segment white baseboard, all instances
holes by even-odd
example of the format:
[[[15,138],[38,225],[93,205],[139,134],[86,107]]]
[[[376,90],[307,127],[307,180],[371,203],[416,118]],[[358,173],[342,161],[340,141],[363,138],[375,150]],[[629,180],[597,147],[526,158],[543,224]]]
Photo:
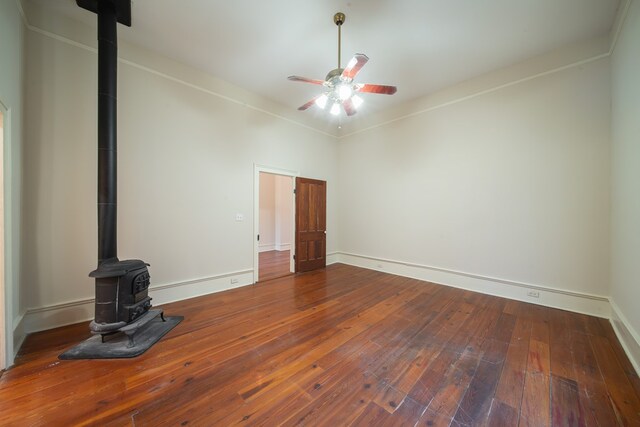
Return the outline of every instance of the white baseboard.
[[[326,254],[326,265],[329,265],[334,264],[339,262],[338,257],[338,252],[332,252]]]
[[[262,252],[271,251],[276,249],[275,244],[259,244],[258,247],[258,252]]]
[[[154,305],[159,305],[210,294],[253,284],[253,268],[245,270],[227,273],[211,277],[176,283],[150,287],[150,295],[154,300]]]
[[[610,320],[614,330],[622,346],[639,376],[640,376],[640,335],[630,324],[620,309],[615,302],[611,299],[611,318]]]
[[[418,264],[404,262],[342,252],[336,252],[337,262],[426,281],[439,284],[530,303],[606,318],[610,318],[611,312],[609,301],[607,297],[587,294],[494,278]],[[528,291],[534,291],[539,293],[539,298],[526,296]]]
[[[290,250],[291,246],[291,244],[289,243],[281,243],[275,245],[275,250],[280,251],[285,251]]]
[[[149,287],[149,294],[153,299],[153,306],[196,297],[248,285],[253,284],[253,269],[227,273],[210,277],[181,282]],[[22,323],[22,339],[29,333],[50,329],[90,320],[94,317],[94,298],[89,298],[65,303],[31,309],[27,310]],[[20,336],[14,331],[14,342]],[[231,284],[232,280],[237,282]],[[18,349],[19,345],[14,348]]]
[[[7,366],[11,366],[21,346],[26,338],[27,334],[25,327],[25,321],[26,313],[22,313],[17,319],[14,319],[13,336],[13,343],[12,354],[7,356],[11,357],[11,361],[7,361]]]

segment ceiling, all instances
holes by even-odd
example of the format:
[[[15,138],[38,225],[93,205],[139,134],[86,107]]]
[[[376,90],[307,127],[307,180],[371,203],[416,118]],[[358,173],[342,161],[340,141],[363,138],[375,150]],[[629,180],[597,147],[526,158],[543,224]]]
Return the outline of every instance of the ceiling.
[[[320,92],[318,86],[288,81],[286,77],[293,74],[320,79],[337,66],[337,28],[333,22],[334,12],[341,11],[347,15],[342,31],[343,66],[354,53],[365,53],[370,59],[355,80],[361,82],[397,85],[398,93],[392,96],[364,94],[366,113],[383,109],[424,96],[435,91],[473,77],[567,45],[607,35],[613,25],[619,0],[353,0],[238,0],[134,0],[132,8],[132,28],[119,27],[120,38],[210,73],[222,79],[294,109]],[[95,27],[95,15],[79,8],[73,0],[30,0],[34,4]],[[325,119],[323,115],[316,115],[319,121]]]

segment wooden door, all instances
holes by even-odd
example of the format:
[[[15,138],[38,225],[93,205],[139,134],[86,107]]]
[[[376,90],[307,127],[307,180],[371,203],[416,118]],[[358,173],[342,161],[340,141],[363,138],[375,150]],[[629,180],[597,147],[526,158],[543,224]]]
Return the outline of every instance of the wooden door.
[[[326,267],[326,182],[318,180],[296,177],[295,250],[295,272],[303,272]]]

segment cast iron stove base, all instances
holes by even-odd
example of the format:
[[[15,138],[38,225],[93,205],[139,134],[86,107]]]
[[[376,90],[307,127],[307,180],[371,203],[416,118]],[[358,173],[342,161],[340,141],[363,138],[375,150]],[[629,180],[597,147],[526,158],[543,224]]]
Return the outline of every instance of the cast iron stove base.
[[[134,334],[130,334],[132,325],[121,328],[121,332],[104,336],[100,335],[95,335],[60,355],[59,359],[65,360],[78,359],[101,359],[132,358],[141,355],[184,319],[184,316],[168,316],[163,319],[160,317],[162,310],[150,310],[147,314],[149,320],[143,325],[139,325]]]

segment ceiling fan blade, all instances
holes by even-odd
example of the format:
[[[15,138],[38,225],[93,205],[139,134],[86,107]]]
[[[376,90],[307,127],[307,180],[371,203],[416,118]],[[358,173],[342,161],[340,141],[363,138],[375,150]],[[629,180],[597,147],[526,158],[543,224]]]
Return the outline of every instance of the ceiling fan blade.
[[[309,83],[313,84],[322,85],[325,83],[323,80],[312,79],[293,75],[288,77],[289,80],[294,81]]]
[[[298,108],[299,111],[303,111],[314,105],[317,99],[322,96],[322,94],[315,97],[309,101]]]
[[[374,84],[361,84],[357,86],[357,92],[370,93],[392,95],[396,93],[397,89],[395,86],[380,85]]]
[[[350,98],[342,102],[342,104],[344,109],[347,116],[353,116],[357,111],[353,103],[351,98]]]
[[[349,62],[345,68],[342,73],[343,78],[353,79],[369,59],[366,55],[357,53]]]

